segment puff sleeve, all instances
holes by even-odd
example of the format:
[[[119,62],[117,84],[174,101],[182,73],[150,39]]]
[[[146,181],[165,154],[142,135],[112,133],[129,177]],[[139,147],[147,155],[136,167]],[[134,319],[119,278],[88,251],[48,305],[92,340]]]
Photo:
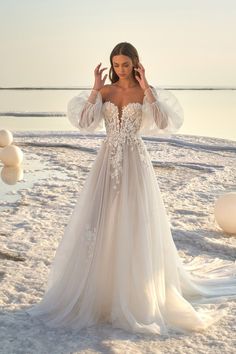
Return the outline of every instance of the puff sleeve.
[[[91,91],[86,91],[84,90],[74,97],[70,99],[67,105],[67,117],[71,124],[77,128],[83,134],[97,132],[105,132],[105,127],[103,113],[103,105],[101,93],[98,90],[95,103],[91,103],[88,99]]]
[[[182,108],[176,97],[168,90],[162,89],[156,86],[154,87],[150,86],[153,94],[157,101],[150,103],[145,95],[144,97],[142,109],[142,123],[140,129],[140,133],[143,135],[147,135],[170,134],[175,133],[182,126],[184,119],[184,113]]]

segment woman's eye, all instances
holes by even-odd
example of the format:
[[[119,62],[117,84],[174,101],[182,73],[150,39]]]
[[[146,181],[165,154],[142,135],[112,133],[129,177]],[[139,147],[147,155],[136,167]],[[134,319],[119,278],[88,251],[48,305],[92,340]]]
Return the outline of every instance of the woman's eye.
[[[118,68],[120,66],[114,65],[115,68]],[[128,67],[130,65],[124,65],[124,67]]]

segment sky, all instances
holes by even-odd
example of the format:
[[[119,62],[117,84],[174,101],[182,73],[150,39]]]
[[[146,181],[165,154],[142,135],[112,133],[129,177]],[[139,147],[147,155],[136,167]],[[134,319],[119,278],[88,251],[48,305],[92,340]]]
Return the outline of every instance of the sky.
[[[236,56],[236,0],[171,0],[147,0],[143,1],[133,0],[100,1],[89,0],[83,1],[77,0],[10,0],[6,1],[0,0],[0,41],[1,45],[0,64],[0,86],[84,86],[92,86],[94,81],[94,68],[102,61],[102,67],[110,67],[109,57],[112,50],[117,43],[125,41],[134,45],[138,51],[141,62],[145,68],[148,82],[153,85],[196,86],[236,86],[236,74],[235,70]],[[106,84],[111,82],[107,79]]]

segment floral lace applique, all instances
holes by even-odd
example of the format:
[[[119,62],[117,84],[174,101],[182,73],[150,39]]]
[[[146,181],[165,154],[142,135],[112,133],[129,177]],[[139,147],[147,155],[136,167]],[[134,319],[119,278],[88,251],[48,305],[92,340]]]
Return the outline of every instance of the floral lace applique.
[[[95,243],[96,239],[97,229],[96,227],[91,227],[91,225],[86,223],[85,230],[84,240],[87,251],[87,261],[91,261],[93,254]]]
[[[122,115],[123,116],[119,117],[118,107],[110,101],[104,103],[105,107],[104,108],[105,124],[107,133],[107,137],[105,138],[104,142],[109,145],[110,149],[110,157],[112,169],[111,174],[111,178],[115,180],[114,186],[112,187],[116,189],[120,182],[120,178],[122,173],[122,168],[124,149],[128,146],[130,146],[131,150],[137,149],[141,160],[145,165],[145,166],[149,166],[147,159],[146,151],[146,147],[141,137],[138,133],[141,125],[142,117],[142,105],[139,103],[130,103],[122,108]]]

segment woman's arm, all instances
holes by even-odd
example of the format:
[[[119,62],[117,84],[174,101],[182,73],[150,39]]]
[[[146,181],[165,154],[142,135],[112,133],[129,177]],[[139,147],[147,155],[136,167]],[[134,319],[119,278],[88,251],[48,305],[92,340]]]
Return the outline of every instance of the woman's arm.
[[[79,121],[79,127],[83,129],[84,128],[86,128],[94,121],[95,117],[90,114],[93,107],[96,103],[99,90],[92,89],[92,90],[85,103],[81,113],[81,117]],[[93,112],[95,113],[94,109]]]
[[[154,120],[159,128],[161,129],[165,129],[168,125],[168,117],[167,113],[163,110],[161,108],[159,104],[158,103],[156,94],[153,87],[151,86],[149,86],[146,90],[145,88],[144,94],[148,102],[151,104],[152,112]]]
[[[93,104],[97,101],[96,100],[99,90],[95,89],[92,89],[92,90],[89,97],[88,96],[88,101]]]
[[[159,134],[171,134],[176,132],[182,126],[184,119],[184,113],[182,107],[177,99],[170,91],[162,89],[156,86],[155,87],[149,86],[145,90],[144,100],[142,110],[142,122],[140,132],[143,135],[151,135],[153,136]]]
[[[141,63],[138,63],[138,68],[134,68],[137,73],[135,76],[140,85],[141,88],[143,89],[145,98],[145,102],[146,102],[151,105],[151,113],[156,124],[159,129],[165,129],[168,125],[168,116],[165,111],[165,110],[161,109],[161,108],[157,99],[155,90],[149,85],[145,75],[145,69]]]
[[[71,99],[67,107],[67,114],[68,118],[73,125],[81,130],[81,132],[91,132],[99,130],[104,130],[103,118],[102,113],[102,96],[100,91],[104,85],[107,75],[107,73],[102,80],[102,72],[107,68],[100,69],[101,63],[94,69],[95,80],[93,88],[90,93],[83,91],[77,96]]]
[[[91,133],[95,131],[104,131],[104,126],[102,108],[103,103],[102,102],[102,98],[100,92],[97,92],[94,104],[89,101],[89,97],[91,96],[91,92],[85,91],[81,91],[78,95],[74,97],[68,102],[67,109],[67,116],[72,125],[79,129],[81,133]]]

